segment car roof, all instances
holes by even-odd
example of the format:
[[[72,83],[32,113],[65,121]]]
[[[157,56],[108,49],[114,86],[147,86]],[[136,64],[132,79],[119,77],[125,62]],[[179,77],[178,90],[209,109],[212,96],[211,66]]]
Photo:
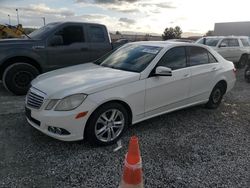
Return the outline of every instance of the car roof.
[[[102,24],[96,23],[84,22],[70,21],[60,21],[58,22],[51,22],[47,24],[51,24],[59,25],[66,24],[83,24],[96,25],[105,26]]]
[[[208,47],[202,44],[193,43],[187,42],[183,42],[167,41],[141,41],[137,42],[133,42],[132,44],[137,44],[144,45],[155,46],[165,48],[167,48],[181,46],[197,46],[202,47],[207,49]]]
[[[216,40],[216,38],[220,39],[225,38],[248,38],[248,36],[236,36],[230,35],[232,36],[207,36],[202,38],[215,38]]]

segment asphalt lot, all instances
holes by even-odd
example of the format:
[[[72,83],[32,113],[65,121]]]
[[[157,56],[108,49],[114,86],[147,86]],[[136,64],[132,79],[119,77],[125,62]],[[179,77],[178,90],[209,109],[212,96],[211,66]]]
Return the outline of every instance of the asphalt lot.
[[[178,111],[142,122],[130,128],[122,138],[123,148],[117,152],[113,152],[114,146],[93,148],[84,142],[61,142],[44,135],[28,125],[25,119],[23,107],[24,103],[24,97],[12,96],[4,90],[1,83],[0,86],[0,187],[98,187],[117,187],[120,181],[124,157],[127,150],[127,144],[130,136],[135,135],[139,136],[143,165],[145,187],[250,187],[250,85],[243,80],[243,71],[239,71],[235,88],[225,97],[221,106],[216,110],[209,110],[199,106]]]

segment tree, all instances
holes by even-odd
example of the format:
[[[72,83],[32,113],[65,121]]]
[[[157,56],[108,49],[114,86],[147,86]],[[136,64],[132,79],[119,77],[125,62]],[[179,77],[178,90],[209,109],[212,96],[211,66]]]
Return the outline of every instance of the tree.
[[[120,35],[122,34],[118,31],[116,31],[116,35]]]
[[[167,28],[165,29],[163,34],[162,35],[163,40],[172,39],[176,39],[181,38],[182,31],[180,27],[178,26],[174,27],[176,28],[169,27],[171,28]]]
[[[207,36],[213,36],[214,35],[214,31],[212,30],[208,30],[210,31],[206,31],[208,32],[204,35]]]

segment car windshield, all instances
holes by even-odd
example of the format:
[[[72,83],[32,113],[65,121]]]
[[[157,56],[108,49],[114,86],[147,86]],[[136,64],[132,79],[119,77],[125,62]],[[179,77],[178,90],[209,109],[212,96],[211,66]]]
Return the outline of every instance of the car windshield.
[[[204,44],[210,46],[217,46],[218,43],[220,39],[218,38],[204,38],[200,39],[197,43]]]
[[[28,35],[30,38],[35,39],[41,39],[56,26],[58,23],[51,23],[49,24],[48,24],[42,27],[37,30],[34,31]]]
[[[101,63],[100,60],[95,63],[98,64],[102,66],[128,71],[135,72],[139,72],[143,71],[156,56],[162,48],[157,46],[151,46],[135,44],[129,44],[127,45],[114,51],[110,56],[103,58],[102,59]]]

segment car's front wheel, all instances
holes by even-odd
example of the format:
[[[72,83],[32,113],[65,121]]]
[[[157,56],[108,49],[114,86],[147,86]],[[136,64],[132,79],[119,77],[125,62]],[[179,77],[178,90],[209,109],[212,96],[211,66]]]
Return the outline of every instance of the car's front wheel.
[[[206,104],[206,107],[210,109],[214,109],[219,107],[217,106],[219,106],[221,102],[226,89],[224,85],[220,83],[218,83],[213,89],[210,95],[209,100]]]
[[[114,143],[120,138],[127,127],[128,125],[128,114],[124,106],[118,103],[107,103],[96,110],[91,116],[87,124],[86,130],[85,131],[85,135],[89,143],[93,145],[109,145]]]

